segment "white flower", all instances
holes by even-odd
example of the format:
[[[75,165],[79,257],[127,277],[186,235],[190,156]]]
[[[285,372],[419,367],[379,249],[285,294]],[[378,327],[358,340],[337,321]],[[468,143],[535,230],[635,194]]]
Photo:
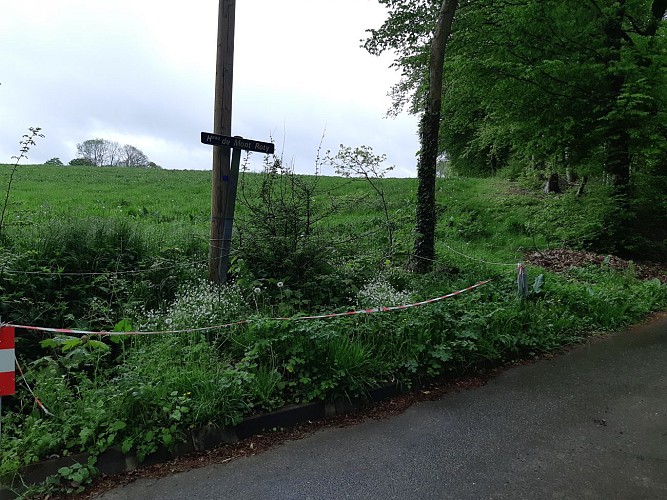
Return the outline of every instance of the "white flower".
[[[261,288],[257,287],[253,289],[253,293],[258,294],[262,293],[261,292]]]
[[[387,307],[407,304],[411,299],[411,294],[407,291],[398,291],[382,276],[377,276],[360,289],[357,295],[357,302],[360,307]]]
[[[162,311],[143,311],[147,329],[181,329],[208,326],[237,320],[244,315],[245,307],[242,293],[236,285],[222,286],[214,285],[207,280],[202,279],[194,281],[183,283],[171,304]]]
[[[278,289],[279,288],[283,288],[284,287],[284,283],[281,281],[280,280],[277,284]]]

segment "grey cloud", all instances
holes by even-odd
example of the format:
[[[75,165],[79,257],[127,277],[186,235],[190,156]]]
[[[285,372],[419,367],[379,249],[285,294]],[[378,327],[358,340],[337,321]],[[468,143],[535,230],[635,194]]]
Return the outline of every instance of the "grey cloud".
[[[187,46],[192,35],[182,31],[173,31],[173,36],[184,49],[176,54],[158,43],[153,35],[165,36],[161,24],[147,25],[130,10],[106,6],[105,17],[95,13],[100,6],[88,2],[80,12],[70,7],[78,2],[69,2],[70,8],[59,15],[52,25],[20,24],[10,31],[11,20],[0,21],[0,67],[7,69],[0,79],[0,162],[7,162],[17,149],[19,139],[29,126],[42,126],[47,137],[30,153],[30,161],[40,162],[55,156],[68,162],[75,154],[74,144],[104,133],[123,137],[166,168],[210,168],[210,148],[199,144],[199,132],[213,129],[214,46]],[[281,52],[270,46],[271,33],[253,34],[246,26],[239,30],[239,55],[247,57],[238,61],[235,75],[233,133],[266,141],[271,135],[279,145],[285,140],[285,158],[294,158],[298,169],[311,173],[319,144],[325,132],[323,148],[336,150],[341,142],[349,146],[370,145],[378,154],[387,153],[389,163],[398,165],[396,173],[414,173],[416,142],[416,121],[411,116],[393,120],[383,119],[382,98],[392,83],[379,81],[373,89],[363,91],[375,95],[372,99],[360,94],[365,81],[373,76],[358,58],[369,57],[361,51],[327,56],[327,50],[337,50],[335,40],[318,39],[317,59],[302,58],[296,51]],[[292,29],[284,19],[281,32]],[[263,0],[255,0],[252,4],[259,6]],[[258,60],[258,53],[269,58]]]

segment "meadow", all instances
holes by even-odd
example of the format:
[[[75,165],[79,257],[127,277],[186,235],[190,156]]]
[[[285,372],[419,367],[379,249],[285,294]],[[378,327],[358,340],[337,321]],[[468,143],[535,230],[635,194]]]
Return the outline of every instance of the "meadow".
[[[410,273],[416,179],[377,179],[385,202],[365,180],[297,175],[285,170],[244,174],[240,181],[229,284],[220,287],[206,281],[210,211],[210,172],[29,165],[18,168],[9,195],[0,241],[0,312],[3,322],[21,325],[103,331],[174,332],[126,336],[69,335],[17,329],[16,356],[25,374],[12,398],[3,398],[2,475],[9,478],[22,466],[55,454],[69,454],[84,450],[100,452],[111,446],[135,451],[140,459],[184,438],[186,430],[205,425],[233,425],[248,416],[290,404],[338,398],[363,398],[371,389],[390,382],[410,386],[417,381],[465,373],[548,352],[639,320],[667,305],[667,285],[658,279],[639,279],[633,263],[621,270],[607,264],[575,265],[557,273],[526,262],[528,292],[517,294],[517,266],[529,253],[563,248],[604,252],[604,231],[612,212],[606,186],[591,180],[587,196],[577,197],[574,189],[559,195],[544,195],[533,180],[450,178],[438,180],[437,259],[430,274]],[[437,298],[488,279],[489,283],[446,300],[400,310],[308,320],[304,316],[399,306]],[[11,166],[0,165],[3,194]],[[28,385],[50,413],[37,406]]]

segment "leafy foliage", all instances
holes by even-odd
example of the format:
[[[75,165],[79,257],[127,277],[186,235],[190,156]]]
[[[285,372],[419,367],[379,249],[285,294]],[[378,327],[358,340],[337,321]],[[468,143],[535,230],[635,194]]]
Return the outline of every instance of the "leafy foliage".
[[[613,186],[619,214],[608,229],[616,251],[638,247],[629,235],[639,214],[650,219],[652,228],[665,226],[665,179],[667,164],[667,143],[664,124],[667,103],[664,35],[666,4],[661,1],[635,0],[571,3],[554,0],[513,2],[486,0],[478,2],[460,2],[445,60],[439,150],[448,157],[452,169],[463,175],[491,175],[505,169],[521,173],[577,172],[586,176],[597,176]],[[372,30],[364,45],[372,54],[392,49],[397,55],[394,65],[402,68],[403,80],[393,90],[395,113],[408,103],[413,114],[423,110],[428,73],[427,42],[434,23],[433,9],[438,2],[379,2],[388,8],[389,17],[379,29]],[[662,189],[647,193],[642,187],[655,182]]]
[[[339,250],[338,243],[325,235],[324,224],[328,218],[334,215],[339,208],[333,197],[323,203],[316,203],[316,197],[321,195],[318,191],[319,176],[306,177],[298,175],[290,168],[284,166],[281,159],[274,156],[267,160],[265,173],[249,177],[245,171],[240,179],[240,202],[245,209],[236,220],[239,237],[238,256],[233,266],[236,273],[250,274],[255,281],[270,280],[287,283],[291,289],[322,304],[339,302],[342,298],[335,288],[324,289],[314,284],[335,277],[331,256]]]
[[[73,158],[68,164],[71,166],[95,166],[91,159],[85,158]]]
[[[195,205],[207,205],[207,173],[161,171],[41,166],[20,171],[33,177],[18,183],[0,258],[2,320],[19,323],[123,331],[185,331],[153,336],[102,337],[17,331],[17,353],[28,383],[53,416],[42,412],[22,382],[15,397],[3,402],[2,475],[53,454],[71,454],[85,449],[95,454],[113,445],[144,459],[161,447],[173,447],[197,427],[232,425],[249,415],[300,402],[364,397],[370,389],[385,383],[413,384],[418,379],[462,372],[487,363],[497,363],[554,349],[605,328],[617,328],[667,304],[667,287],[657,280],[640,281],[631,268],[618,272],[605,264],[576,268],[557,274],[527,265],[530,292],[525,300],[517,300],[514,266],[523,249],[561,246],[564,238],[571,246],[590,247],[589,233],[609,216],[609,187],[592,181],[588,197],[543,195],[502,179],[442,179],[437,185],[443,215],[437,229],[439,261],[433,274],[417,275],[407,272],[397,253],[392,261],[385,259],[385,239],[365,230],[385,220],[369,183],[320,177],[293,178],[281,171],[245,175],[247,204],[239,203],[240,236],[256,238],[236,257],[234,283],[222,287],[203,281],[208,220]],[[406,304],[436,297],[488,277],[495,280],[473,292],[421,307],[319,320],[298,319],[318,311],[335,312]],[[414,179],[381,179],[389,206],[414,206]],[[53,489],[75,492],[94,474],[94,462],[63,471],[51,481]],[[296,242],[296,250],[323,247],[313,256],[323,260],[292,268],[271,261]],[[395,217],[397,246],[410,246],[412,217],[409,208]],[[99,189],[94,204],[75,193],[69,174]],[[259,254],[283,251],[266,260],[261,272],[250,264],[255,248]],[[70,200],[61,201],[59,182],[68,185]],[[93,215],[75,219],[64,214],[84,209]],[[49,191],[38,192],[40,184],[49,184]],[[104,182],[116,187],[105,192]],[[302,224],[314,220],[308,231]],[[256,209],[258,221],[249,220]],[[144,198],[131,190],[142,189]]]
[[[380,200],[386,226],[388,251],[387,256],[391,259],[394,253],[394,236],[395,224],[391,215],[388,201],[381,181],[395,166],[383,166],[387,155],[375,155],[371,147],[363,145],[355,148],[347,147],[341,144],[338,152],[334,155],[328,150],[324,161],[333,166],[336,173],[344,177],[356,177],[365,179],[375,192]]]

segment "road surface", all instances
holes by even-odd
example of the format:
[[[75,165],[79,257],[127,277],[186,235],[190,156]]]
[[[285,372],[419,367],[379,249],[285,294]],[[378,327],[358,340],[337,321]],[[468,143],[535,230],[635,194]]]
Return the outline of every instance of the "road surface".
[[[329,428],[258,455],[156,479],[143,479],[103,494],[103,499],[314,499],[623,499],[667,499],[667,319],[666,315],[650,323],[619,334],[591,340],[567,354],[505,371],[481,388],[446,395],[440,400],[416,404],[400,415],[347,428]]]

